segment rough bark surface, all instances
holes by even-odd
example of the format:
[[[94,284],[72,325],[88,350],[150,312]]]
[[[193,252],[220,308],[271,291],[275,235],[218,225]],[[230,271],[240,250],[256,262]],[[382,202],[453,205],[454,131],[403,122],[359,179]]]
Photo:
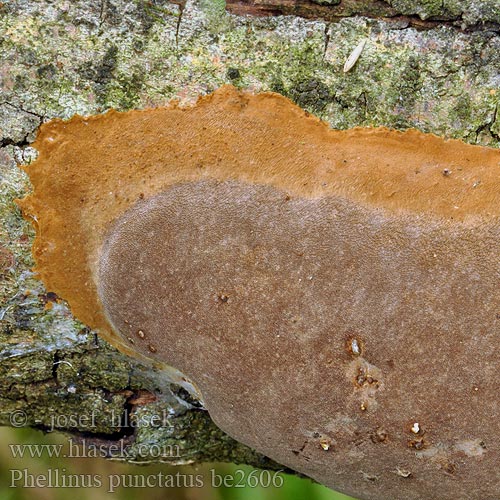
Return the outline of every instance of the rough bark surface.
[[[161,373],[119,354],[73,318],[66,304],[42,286],[30,270],[33,264],[30,252],[33,234],[30,224],[22,218],[13,200],[29,192],[30,185],[16,163],[29,163],[37,154],[29,145],[42,121],[60,117],[162,105],[174,97],[186,104],[226,83],[255,91],[270,90],[281,93],[337,128],[380,125],[401,129],[412,127],[478,144],[500,147],[500,117],[498,112],[500,92],[500,7],[497,1],[348,1],[228,1],[228,13],[222,0],[206,0],[176,4],[161,0],[43,1],[17,0],[0,5],[0,425],[10,425],[13,411],[26,411],[26,425],[43,429],[51,427],[54,414],[68,416],[59,420],[60,430],[112,444],[121,439],[132,445],[129,461],[159,461],[158,457],[133,455],[146,444],[179,445],[182,455],[160,459],[176,463],[224,460],[271,468],[280,467],[220,432],[196,402],[163,378]],[[347,73],[342,72],[345,60],[362,39],[367,41],[356,65]],[[71,415],[95,415],[92,425],[71,421]],[[146,425],[147,417],[159,416],[161,425]],[[309,17],[275,16],[282,13]]]

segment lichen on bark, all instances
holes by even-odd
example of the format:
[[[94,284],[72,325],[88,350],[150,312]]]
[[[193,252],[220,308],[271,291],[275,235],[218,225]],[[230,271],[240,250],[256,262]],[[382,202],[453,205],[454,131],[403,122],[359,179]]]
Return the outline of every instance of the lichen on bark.
[[[0,6],[0,179],[0,424],[9,425],[9,417],[16,408],[27,412],[27,425],[48,429],[55,413],[68,416],[81,412],[99,415],[90,434],[109,443],[121,438],[132,444],[150,443],[181,444],[182,454],[171,461],[228,460],[273,468],[278,466],[223,434],[194,402],[162,378],[161,374],[114,351],[73,317],[64,302],[43,287],[31,270],[33,262],[30,252],[33,234],[30,224],[22,218],[13,200],[30,191],[29,182],[15,163],[29,163],[36,153],[29,147],[41,122],[55,117],[68,118],[77,113],[85,115],[114,109],[124,110],[162,105],[175,97],[185,104],[227,82],[252,91],[270,90],[279,92],[337,128],[382,125],[403,129],[410,127],[474,143],[500,147],[500,68],[499,7],[493,2],[403,2],[362,2],[367,18],[352,12],[328,20],[283,16],[259,17],[227,14],[223,3],[214,0],[190,1],[184,4],[119,0],[65,2],[17,0]],[[136,419],[141,415],[161,414],[165,408],[170,409],[165,425],[155,428],[116,425],[116,417]],[[356,65],[346,74],[342,70],[346,58],[363,38],[367,43]],[[68,420],[57,428],[78,435],[89,430]],[[434,21],[423,29],[405,16]],[[392,8],[392,19],[379,19],[382,7]],[[323,8],[345,8],[345,2]]]

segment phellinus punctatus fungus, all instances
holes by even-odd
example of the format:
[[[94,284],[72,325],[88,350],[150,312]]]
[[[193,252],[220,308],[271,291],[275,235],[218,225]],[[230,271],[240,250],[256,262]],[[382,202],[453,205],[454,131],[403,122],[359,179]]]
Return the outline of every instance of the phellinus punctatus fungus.
[[[334,131],[281,96],[269,93],[253,95],[226,86],[185,109],[173,104],[166,108],[57,120],[42,125],[35,145],[40,158],[27,169],[35,191],[21,202],[24,213],[35,221],[37,232],[33,250],[39,275],[49,289],[68,301],[75,315],[124,352],[176,367],[171,376],[191,382],[216,423],[230,435],[283,464],[336,489],[367,499],[493,499],[500,490],[498,343],[500,328],[500,151],[409,130],[403,133],[381,128]]]

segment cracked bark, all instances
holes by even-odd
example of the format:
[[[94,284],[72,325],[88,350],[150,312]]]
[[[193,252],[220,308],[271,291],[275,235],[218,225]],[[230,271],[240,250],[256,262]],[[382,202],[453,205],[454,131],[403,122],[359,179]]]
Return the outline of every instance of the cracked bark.
[[[49,293],[30,271],[33,264],[30,253],[33,232],[29,224],[21,218],[13,200],[31,189],[16,163],[28,163],[36,154],[29,146],[40,123],[46,119],[101,112],[111,108],[124,110],[164,104],[174,96],[187,103],[227,82],[241,87],[280,92],[336,127],[383,125],[402,129],[411,127],[476,143],[500,147],[500,126],[498,113],[500,61],[499,12],[494,3],[481,2],[481,8],[457,0],[454,12],[443,9],[444,2],[345,1],[329,6],[306,1],[227,1],[227,10],[216,0],[180,3],[115,0],[77,2],[17,0],[0,6],[0,176],[0,424],[9,425],[14,410],[26,411],[26,425],[42,429],[52,428],[56,414],[65,416],[98,413],[91,428],[60,419],[57,429],[110,446],[121,439],[132,446],[128,461],[140,460],[132,451],[148,443],[180,446],[180,456],[162,458],[173,463],[224,460],[270,468],[279,466],[237,442],[218,430],[198,404],[163,378],[161,373],[119,354],[73,318],[63,301]],[[368,41],[356,66],[346,75],[341,70],[348,55],[363,37]],[[164,417],[168,410],[163,426],[142,429],[134,425],[144,415]],[[277,13],[296,14],[307,17],[277,17]],[[158,461],[153,455],[142,457],[143,461]]]
[[[382,18],[388,21],[421,29],[430,29],[444,25],[467,31],[483,30],[487,29],[498,33],[500,29],[500,19],[498,10],[492,4],[492,11],[485,9],[476,17],[467,16],[467,7],[464,2],[463,6],[458,5],[456,9],[448,10],[443,0],[438,7],[431,3],[426,6],[422,6],[422,2],[393,2],[381,0],[376,0],[368,2],[360,2],[356,0],[324,1],[320,0],[228,0],[226,4],[229,11],[238,15],[246,14],[260,16],[291,15],[299,16],[309,19],[321,19],[326,21],[337,22],[344,18],[356,15],[372,18]]]

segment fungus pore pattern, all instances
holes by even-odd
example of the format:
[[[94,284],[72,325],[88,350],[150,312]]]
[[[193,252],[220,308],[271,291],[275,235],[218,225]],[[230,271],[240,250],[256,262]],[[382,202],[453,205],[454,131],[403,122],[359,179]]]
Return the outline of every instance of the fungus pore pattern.
[[[42,126],[34,145],[40,152],[37,161],[26,168],[35,190],[19,204],[37,228],[33,250],[37,271],[47,288],[68,301],[75,315],[123,352],[172,367],[171,376],[198,393],[215,422],[230,435],[274,459],[333,488],[367,499],[492,499],[500,492],[499,453],[498,341],[500,322],[500,151],[413,131],[399,132],[382,128],[335,131],[276,93],[248,94],[227,86],[183,109],[174,102],[165,108],[50,121]]]

